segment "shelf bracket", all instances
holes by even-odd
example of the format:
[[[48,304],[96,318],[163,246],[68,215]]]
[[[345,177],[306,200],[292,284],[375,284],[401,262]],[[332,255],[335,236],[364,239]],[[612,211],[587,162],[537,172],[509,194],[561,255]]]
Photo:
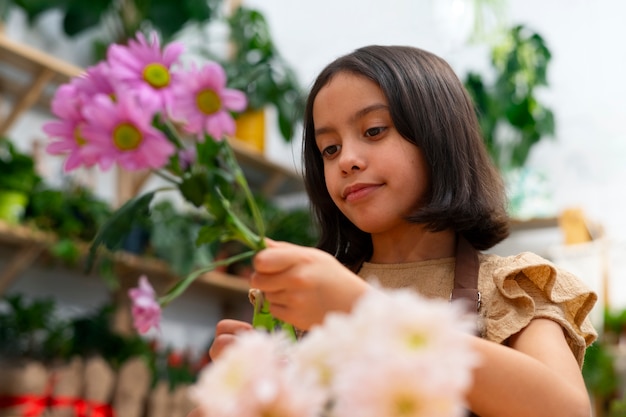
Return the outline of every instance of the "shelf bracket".
[[[37,101],[46,85],[50,82],[55,75],[53,71],[48,68],[42,68],[42,70],[38,73],[36,77],[13,108],[9,115],[6,118],[0,125],[0,135],[4,135],[23,112],[31,108]]]
[[[35,244],[25,247],[20,251],[17,254],[7,266],[0,276],[0,295],[2,295],[10,285],[11,285],[18,275],[31,266],[31,265],[44,250],[48,244],[42,243],[38,244]]]

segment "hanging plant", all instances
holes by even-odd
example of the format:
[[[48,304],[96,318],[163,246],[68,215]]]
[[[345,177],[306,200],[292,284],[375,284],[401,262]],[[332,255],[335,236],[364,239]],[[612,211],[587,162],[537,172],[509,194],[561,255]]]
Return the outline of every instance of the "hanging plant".
[[[551,54],[542,37],[523,25],[517,25],[508,31],[503,42],[492,48],[491,59],[496,78],[492,84],[488,84],[480,74],[471,71],[466,77],[465,86],[473,98],[487,148],[496,165],[503,171],[523,167],[526,162],[532,148],[543,139],[554,134],[554,117],[552,111],[541,102],[537,95],[539,89],[548,85],[547,72],[551,58]]]

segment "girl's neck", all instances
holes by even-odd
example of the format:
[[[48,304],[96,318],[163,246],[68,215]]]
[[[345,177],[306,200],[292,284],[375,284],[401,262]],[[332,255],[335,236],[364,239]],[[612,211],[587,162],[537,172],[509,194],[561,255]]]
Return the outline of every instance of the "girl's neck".
[[[405,263],[414,262],[451,257],[454,257],[456,240],[454,231],[431,232],[426,231],[422,225],[410,225],[402,233],[398,234],[372,235],[373,254],[369,262],[386,264],[393,263]]]

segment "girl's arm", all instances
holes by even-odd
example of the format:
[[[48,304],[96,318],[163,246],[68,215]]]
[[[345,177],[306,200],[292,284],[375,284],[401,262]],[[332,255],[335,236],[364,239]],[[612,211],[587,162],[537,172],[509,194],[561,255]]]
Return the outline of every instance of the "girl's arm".
[[[589,417],[591,413],[590,402],[578,363],[567,343],[562,329],[559,324],[548,319],[535,319],[524,329],[510,338],[506,346],[468,335],[474,348],[483,356],[483,362],[474,373],[475,381],[468,395],[468,402],[471,409],[482,417]],[[273,315],[304,330],[323,321],[325,314],[330,311],[350,311],[356,300],[371,287],[363,280],[343,266],[332,256],[316,249],[302,247],[282,242],[273,242],[268,250],[261,251],[254,259],[255,272],[251,279],[251,285],[263,291],[271,304],[270,310]]]
[[[524,329],[510,338],[508,347],[471,336],[473,346],[482,356],[482,363],[474,373],[474,383],[468,395],[468,401],[471,409],[482,417],[560,417],[591,417],[590,401],[578,363],[568,345],[560,325],[550,319],[535,319]]]

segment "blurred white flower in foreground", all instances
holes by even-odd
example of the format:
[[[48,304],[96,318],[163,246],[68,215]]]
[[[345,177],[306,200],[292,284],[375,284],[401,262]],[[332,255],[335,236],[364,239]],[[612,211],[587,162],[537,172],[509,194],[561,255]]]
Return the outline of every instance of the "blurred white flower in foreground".
[[[415,417],[459,417],[465,414],[465,392],[470,386],[473,369],[480,359],[470,347],[468,335],[474,331],[476,316],[465,312],[462,305],[424,298],[409,290],[387,290],[375,288],[359,301],[350,314],[330,313],[323,324],[315,327],[301,340],[293,345],[283,334],[256,332],[241,334],[238,339],[221,357],[206,368],[192,391],[192,397],[208,417],[240,416],[244,417],[287,416],[377,417],[382,416]]]

